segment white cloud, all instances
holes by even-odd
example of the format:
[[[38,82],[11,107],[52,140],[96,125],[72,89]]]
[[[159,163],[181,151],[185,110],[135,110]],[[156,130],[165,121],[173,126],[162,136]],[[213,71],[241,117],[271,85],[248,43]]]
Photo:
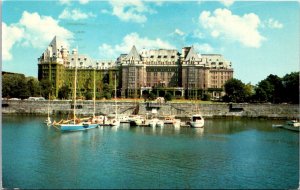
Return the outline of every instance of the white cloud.
[[[195,50],[201,54],[204,53],[212,53],[214,50],[214,48],[210,45],[206,43],[204,44],[195,43],[194,46]]]
[[[59,3],[62,5],[71,5],[71,1],[74,1],[72,0],[59,0]],[[89,0],[79,0],[80,5],[81,4],[85,4],[89,3]]]
[[[120,54],[125,53],[129,53],[129,52],[134,44],[139,51],[143,48],[148,49],[176,49],[176,47],[167,42],[163,41],[159,38],[154,39],[150,39],[146,37],[142,38],[136,33],[130,33],[124,37],[122,42],[119,44],[113,46],[106,44],[105,43],[99,46],[99,51],[101,59],[102,58],[117,58]]]
[[[73,20],[77,21],[75,20],[87,19],[91,17],[95,17],[97,16],[90,12],[89,13],[85,13],[78,9],[69,10],[67,7],[66,9],[64,9],[62,13],[59,16],[60,19],[68,19]]]
[[[203,28],[208,30],[212,37],[226,39],[232,41],[237,41],[248,47],[253,47],[257,48],[260,47],[262,42],[265,38],[259,33],[258,28],[260,24],[260,20],[258,16],[254,13],[246,14],[242,16],[237,15],[233,15],[230,10],[226,9],[216,9],[212,15],[210,11],[204,11],[200,14],[199,19],[200,24],[202,24]]]
[[[85,4],[89,3],[89,0],[79,0],[80,5],[81,4]]]
[[[278,21],[271,18],[269,19],[268,19],[266,23],[269,28],[278,29],[282,28],[283,26],[283,24]]]
[[[24,41],[23,45],[26,45],[31,46],[35,48],[45,48],[50,42],[53,38],[55,36],[60,36],[60,38],[64,39],[68,39],[73,38],[73,33],[64,28],[60,26],[59,25],[58,21],[54,20],[52,17],[46,16],[41,16],[37,13],[30,13],[26,11],[24,11],[22,17],[19,22],[19,26],[23,28],[25,32],[24,37]]]
[[[3,31],[2,35],[3,43],[2,51],[3,55],[3,60],[11,60],[13,57],[11,51],[14,46],[18,44],[35,48],[46,48],[49,43],[50,43],[54,36],[59,36],[60,40],[61,39],[65,41],[63,43],[69,46],[69,40],[73,38],[73,33],[64,28],[60,26],[58,22],[51,17],[47,16],[41,16],[37,13],[31,13],[24,11],[21,18],[18,23],[15,23],[8,25],[2,22],[2,27]]]
[[[2,22],[2,52],[3,60],[6,61],[10,60],[13,58],[11,52],[12,47],[18,42],[21,40],[24,34],[24,31],[20,28],[16,26],[13,25],[7,26],[6,23]]]
[[[146,18],[145,13],[149,13],[151,14],[156,12],[154,11],[148,7],[140,0],[128,0],[124,1],[116,0],[111,0],[109,1],[113,8],[113,10],[112,15],[113,15],[117,16],[120,20],[128,22],[129,21],[140,23],[143,23],[147,21],[147,16]]]
[[[174,34],[181,36],[184,36],[186,34],[184,32],[179,29],[175,29]]]
[[[63,5],[70,5],[71,4],[71,0],[59,0],[59,3]]]
[[[234,0],[221,0],[219,1],[227,7],[231,6],[234,2]]]

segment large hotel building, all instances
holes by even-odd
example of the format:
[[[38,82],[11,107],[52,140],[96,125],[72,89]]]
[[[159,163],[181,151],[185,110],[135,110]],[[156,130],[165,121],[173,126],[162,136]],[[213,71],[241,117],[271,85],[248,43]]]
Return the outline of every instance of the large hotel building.
[[[212,98],[218,98],[223,95],[224,91],[223,86],[225,82],[233,77],[233,71],[231,62],[224,59],[222,55],[218,54],[198,54],[193,47],[183,47],[181,53],[174,49],[164,49],[146,50],[138,51],[134,45],[128,54],[122,54],[115,60],[94,60],[86,55],[80,55],[75,48],[70,53],[62,44],[55,36],[54,38],[42,55],[38,60],[38,80],[46,79],[51,81],[53,86],[53,95],[57,97],[59,89],[64,85],[73,87],[75,71],[75,64],[77,68],[77,87],[79,96],[89,90],[93,89],[93,80],[96,79],[96,91],[100,93],[105,83],[109,84],[111,87],[116,79],[118,83],[117,88],[118,96],[126,98],[129,97],[141,97],[143,93],[152,91],[159,96],[163,96],[167,93],[171,93],[175,98],[201,99],[206,94],[210,94]]]

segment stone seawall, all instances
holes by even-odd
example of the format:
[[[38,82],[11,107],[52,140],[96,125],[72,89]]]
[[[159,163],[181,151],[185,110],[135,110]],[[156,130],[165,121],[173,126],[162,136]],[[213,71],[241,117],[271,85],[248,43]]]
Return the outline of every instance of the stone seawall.
[[[227,104],[223,103],[215,104],[204,104],[184,103],[174,103],[158,104],[126,102],[118,102],[117,107],[119,114],[131,114],[135,112],[141,114],[149,114],[153,112],[153,110],[157,110],[158,115],[176,115],[182,117],[186,117],[194,113],[198,110],[204,117],[233,117],[268,118],[288,119],[299,118],[299,105],[285,104]],[[4,100],[2,103],[2,114],[29,114],[46,115],[48,112],[48,101],[31,101],[9,100]],[[73,114],[73,105],[72,101],[51,101],[49,109],[51,115],[68,114]],[[96,114],[111,114],[115,113],[115,101],[98,101],[96,104]],[[76,114],[81,115],[91,115],[94,109],[92,101],[78,101],[77,104]]]

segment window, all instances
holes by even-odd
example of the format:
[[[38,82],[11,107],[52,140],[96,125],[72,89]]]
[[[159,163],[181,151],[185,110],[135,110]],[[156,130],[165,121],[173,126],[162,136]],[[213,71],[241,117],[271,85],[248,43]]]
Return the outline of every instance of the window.
[[[167,58],[166,54],[163,58]]]
[[[158,57],[159,58],[161,58],[160,54]]]

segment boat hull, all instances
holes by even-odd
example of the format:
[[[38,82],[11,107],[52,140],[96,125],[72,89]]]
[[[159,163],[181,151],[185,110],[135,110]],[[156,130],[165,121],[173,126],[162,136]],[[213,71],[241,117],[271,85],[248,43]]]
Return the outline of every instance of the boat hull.
[[[191,127],[196,128],[203,128],[204,126],[204,122],[199,122],[195,121],[197,122],[190,122]]]
[[[64,132],[79,131],[80,131],[96,128],[98,127],[98,124],[63,124],[61,125],[60,126],[60,130]]]
[[[283,125],[283,128],[294,131],[298,131],[299,133],[299,127],[297,127],[289,125]]]

